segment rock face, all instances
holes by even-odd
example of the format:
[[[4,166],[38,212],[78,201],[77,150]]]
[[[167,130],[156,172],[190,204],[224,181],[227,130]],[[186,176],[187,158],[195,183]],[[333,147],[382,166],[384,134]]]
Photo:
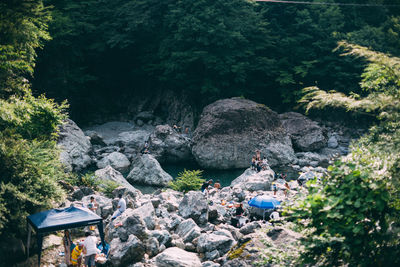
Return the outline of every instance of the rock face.
[[[149,141],[151,154],[161,163],[167,162],[168,163],[173,163],[185,161],[189,161],[193,159],[191,152],[190,143],[190,139],[182,134],[178,133],[174,130],[168,125],[160,125],[155,128],[154,132],[150,136]]]
[[[315,122],[311,120],[305,116],[299,113],[293,112],[288,112],[280,115],[280,117],[282,124],[290,135],[295,149],[302,151],[314,151],[322,148],[326,146],[327,140],[321,127]]]
[[[274,177],[274,171],[270,169],[264,170],[257,173],[256,171],[252,170],[249,168],[241,175],[231,182],[231,186],[237,187],[250,191],[266,191],[270,190],[272,181],[273,181]]]
[[[192,219],[188,219],[179,224],[179,225],[176,231],[176,235],[177,233],[182,239],[185,243],[188,242],[190,242],[197,237],[200,236],[201,230]]]
[[[232,98],[217,101],[205,107],[197,127],[193,135],[192,144],[192,152],[197,162],[204,168],[224,169],[248,167],[256,149],[260,150],[262,155],[267,157],[271,166],[282,165],[291,163],[296,159],[292,148],[290,139],[282,126],[277,113],[264,106],[249,100],[238,98]]]
[[[68,119],[60,128],[59,134],[58,145],[61,149],[60,158],[61,162],[65,165],[67,171],[79,171],[84,169],[92,163],[92,159],[89,155],[91,151],[91,144],[88,138],[84,134],[82,130],[71,120]]]
[[[106,168],[100,169],[95,172],[95,175],[99,180],[104,181],[112,181],[117,183],[124,187],[125,187],[132,192],[138,192],[138,190],[131,185],[123,176],[120,172],[114,169],[110,166],[107,166]],[[99,185],[102,186],[102,184]]]
[[[198,239],[197,247],[197,251],[200,253],[216,251],[218,251],[220,255],[222,255],[229,251],[231,247],[235,244],[235,241],[230,233],[226,230],[220,230],[209,234],[205,233],[201,235]]]
[[[111,248],[110,253],[110,259],[114,266],[126,266],[129,264],[140,261],[143,259],[145,252],[145,247],[143,244],[135,235],[131,234],[127,241],[123,242],[119,239],[113,239],[110,245]]]
[[[127,157],[123,154],[118,152],[112,152],[97,163],[97,167],[100,169],[104,168],[109,165],[115,169],[116,170],[122,172],[126,172],[128,171],[130,166],[130,162]]]
[[[163,170],[158,162],[152,155],[148,154],[144,154],[135,159],[132,163],[133,168],[127,176],[127,180],[132,183],[138,183],[159,186],[164,186],[168,184],[173,178]]]
[[[207,220],[206,216],[207,210],[207,200],[206,198],[201,192],[197,191],[191,191],[184,195],[184,197],[179,205],[179,214],[184,218],[191,218],[197,223],[205,223]]]
[[[201,267],[202,265],[198,257],[195,253],[188,252],[182,249],[176,247],[172,247],[167,249],[156,257],[155,259],[156,265],[158,267]]]

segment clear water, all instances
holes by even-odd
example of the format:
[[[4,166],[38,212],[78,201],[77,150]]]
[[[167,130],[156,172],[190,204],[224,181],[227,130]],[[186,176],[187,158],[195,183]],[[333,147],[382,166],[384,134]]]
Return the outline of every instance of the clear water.
[[[212,179],[215,183],[218,179],[223,187],[230,186],[231,182],[243,173],[245,169],[216,170],[214,169],[203,169],[196,164],[192,163],[187,163],[183,164],[166,164],[162,165],[163,170],[169,174],[175,179],[179,174],[181,172],[185,170],[203,170],[202,178],[207,180]],[[290,168],[284,168],[276,169],[274,168],[273,170],[278,173],[285,173],[287,176],[287,180],[293,180],[298,178],[298,174]],[[151,194],[155,192],[159,187],[150,186],[146,185],[141,185],[133,184],[133,186],[139,190],[144,194]]]

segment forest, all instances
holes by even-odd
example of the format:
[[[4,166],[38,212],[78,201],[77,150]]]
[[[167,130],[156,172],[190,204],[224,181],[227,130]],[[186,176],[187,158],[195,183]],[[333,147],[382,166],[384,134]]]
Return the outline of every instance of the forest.
[[[151,93],[156,94],[167,89],[188,96],[194,108],[199,110],[218,99],[238,96],[264,104],[279,112],[295,110],[305,113],[333,110],[356,116],[367,116],[373,123],[368,133],[352,145],[351,153],[328,168],[329,173],[320,185],[310,186],[310,194],[295,205],[288,213],[294,223],[311,230],[304,237],[301,257],[283,259],[282,266],[310,264],[324,266],[397,266],[400,258],[400,193],[399,189],[400,149],[400,0],[352,0],[350,5],[342,0],[306,0],[304,4],[258,2],[250,0],[164,0],[8,0],[0,2],[0,238],[23,238],[25,232],[25,216],[49,207],[66,195],[58,181],[72,179],[73,174],[65,172],[58,159],[60,151],[56,145],[58,128],[68,117],[80,124],[90,124],[97,115],[108,117],[125,112],[130,99]]]

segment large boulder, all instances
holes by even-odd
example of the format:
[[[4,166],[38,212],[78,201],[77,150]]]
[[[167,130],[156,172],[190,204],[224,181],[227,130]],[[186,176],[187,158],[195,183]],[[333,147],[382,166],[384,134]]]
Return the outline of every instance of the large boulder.
[[[183,198],[180,204],[179,205],[179,214],[184,218],[191,218],[198,224],[202,224],[206,222],[207,222],[206,213],[207,215],[207,205],[208,205],[206,197],[200,192],[198,191],[189,191]]]
[[[158,161],[162,163],[166,162],[169,163],[173,163],[185,161],[189,161],[193,159],[191,152],[190,143],[190,139],[178,133],[174,130],[168,125],[158,125],[150,136],[149,140],[150,146],[150,152]]]
[[[158,186],[166,186],[173,178],[167,173],[162,169],[159,163],[152,155],[148,154],[143,154],[135,159],[132,163],[133,168],[127,176],[127,180],[132,183],[137,183]]]
[[[245,190],[252,191],[269,191],[271,187],[271,184],[274,178],[274,172],[272,169],[268,168],[268,169],[257,172],[249,168],[250,169],[246,169],[244,173],[235,179],[231,182],[231,186],[238,187]]]
[[[130,162],[127,157],[123,154],[118,152],[112,152],[97,163],[97,167],[100,169],[104,168],[109,165],[115,169],[116,170],[124,173],[128,171],[130,166]]]
[[[134,235],[142,241],[148,238],[147,233],[146,224],[140,216],[132,209],[128,208],[119,216],[107,226],[106,231],[106,237],[108,241],[110,241],[116,238],[120,238],[124,243],[129,235]],[[115,227],[120,224],[122,227]]]
[[[163,252],[155,257],[155,262],[157,267],[201,267],[202,265],[199,258],[198,257],[195,253],[188,252],[184,250],[177,247],[170,247],[172,248],[168,248]]]
[[[316,122],[311,120],[305,116],[299,113],[293,112],[288,112],[279,115],[283,126],[290,135],[294,146],[296,150],[303,151],[315,151],[325,147],[327,143],[327,139],[322,129]]]
[[[73,121],[68,119],[59,129],[59,136],[57,144],[61,148],[60,159],[64,165],[67,171],[80,171],[88,167],[92,163],[92,159],[89,155],[91,151],[92,147],[88,137],[86,137],[81,129]]]
[[[193,219],[190,218],[180,223],[176,231],[176,234],[178,234],[186,244],[186,242],[191,242],[191,241],[201,235],[201,230],[193,220]]]
[[[265,106],[249,100],[238,98],[232,98],[217,101],[205,107],[192,139],[192,152],[197,162],[204,168],[223,169],[240,168],[244,168],[249,166],[252,157],[257,149],[261,150],[262,155],[267,157],[271,166],[282,165],[289,164],[296,160],[290,139],[285,130],[282,126],[277,113],[271,110]]]
[[[131,234],[125,242],[124,242],[117,238],[112,240],[110,244],[110,253],[109,260],[113,266],[127,266],[132,263],[138,262],[142,260],[144,256],[146,248],[142,241],[138,239],[135,235]]]
[[[122,186],[127,188],[131,192],[140,194],[139,190],[138,190],[131,185],[123,176],[120,172],[114,169],[110,166],[95,171],[95,175],[99,180],[104,182],[111,181],[116,183]],[[100,186],[105,186],[105,184],[101,182]]]
[[[134,209],[134,213],[141,217],[145,223],[148,230],[154,230],[155,226],[155,210],[151,202],[147,202],[135,210]]]
[[[210,252],[216,250],[218,251],[220,255],[224,255],[226,253],[230,250],[232,246],[236,244],[236,242],[233,238],[229,231],[225,230],[221,230],[211,233],[207,233],[201,234],[197,241],[197,252],[201,253]]]

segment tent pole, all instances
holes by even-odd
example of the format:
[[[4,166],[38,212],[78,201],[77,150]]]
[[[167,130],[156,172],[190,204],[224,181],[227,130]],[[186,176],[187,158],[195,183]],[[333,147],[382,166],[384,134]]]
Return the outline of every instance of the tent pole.
[[[38,234],[37,239],[37,245],[39,250],[38,253],[38,267],[40,267],[41,259],[42,246],[43,238],[43,234]]]
[[[28,229],[27,246],[26,244],[27,250],[27,260],[29,257],[29,253],[30,247],[31,237],[32,229],[30,225],[29,226],[29,222],[27,225]]]
[[[100,221],[99,225],[98,223],[98,228],[102,244],[103,248],[104,249],[106,245],[104,238],[103,222],[104,221]]]

